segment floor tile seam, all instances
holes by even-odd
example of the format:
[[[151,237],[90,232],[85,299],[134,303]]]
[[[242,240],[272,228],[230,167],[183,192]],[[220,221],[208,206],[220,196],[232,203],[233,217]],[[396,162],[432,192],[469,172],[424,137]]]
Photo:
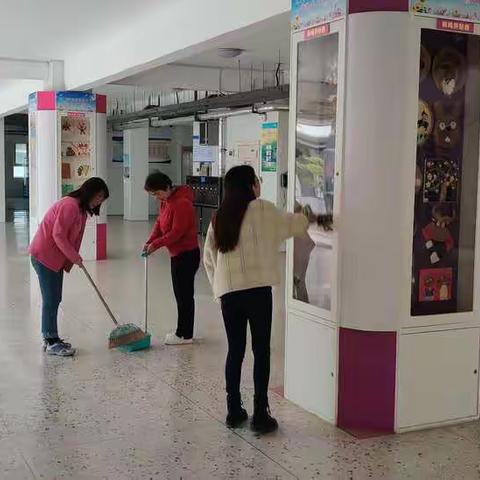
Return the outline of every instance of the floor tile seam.
[[[293,478],[297,480],[301,478],[297,476],[291,471],[283,465],[273,458],[235,430],[227,428],[222,420],[218,418],[205,408],[198,402],[195,401],[182,391],[175,387],[171,384],[160,377],[157,377],[160,382],[167,386],[189,402],[204,413],[222,427],[226,429],[258,452],[267,459],[276,465]],[[151,372],[147,365],[142,365],[147,371]]]
[[[37,480],[38,478],[34,471],[34,470],[25,456],[21,449],[17,446],[19,453],[23,461],[27,467],[31,475],[33,480]]]

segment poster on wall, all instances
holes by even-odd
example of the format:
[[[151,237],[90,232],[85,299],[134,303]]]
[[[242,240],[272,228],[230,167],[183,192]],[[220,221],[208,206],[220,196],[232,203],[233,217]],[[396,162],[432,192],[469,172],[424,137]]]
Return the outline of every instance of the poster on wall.
[[[261,155],[261,168],[262,172],[277,172],[278,140],[278,123],[264,123],[262,126]]]
[[[339,19],[345,17],[347,12],[347,0],[292,0],[291,15],[292,31],[299,31]]]
[[[171,164],[171,159],[169,153],[169,148],[171,143],[170,140],[154,139],[149,139],[149,163],[156,163]]]
[[[114,166],[121,166],[123,163],[123,136],[113,136],[112,143],[112,162]]]
[[[417,15],[429,16],[439,18],[445,18],[470,21],[473,22],[480,22],[480,0],[410,0],[410,8],[411,12]]]

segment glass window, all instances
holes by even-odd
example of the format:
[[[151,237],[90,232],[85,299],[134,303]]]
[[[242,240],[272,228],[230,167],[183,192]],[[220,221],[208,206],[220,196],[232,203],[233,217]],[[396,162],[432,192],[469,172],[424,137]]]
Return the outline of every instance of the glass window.
[[[430,30],[422,30],[421,41],[419,99],[417,127],[417,144],[412,279],[411,315],[416,316],[473,311],[475,234],[477,206],[477,188],[480,124],[480,40],[477,36]]]
[[[338,33],[301,43],[298,47],[298,79],[296,137],[295,210],[317,215],[333,215],[337,95]],[[293,294],[295,299],[327,310],[331,309],[331,287],[333,256],[332,243],[332,235],[316,225],[311,225],[307,237],[295,239],[294,246],[294,285]]]
[[[23,144],[15,144],[15,165],[22,166],[26,166],[28,165],[27,158],[27,145],[22,143]]]
[[[24,179],[28,177],[28,168],[27,145],[22,143],[22,144],[17,143],[15,146],[15,162],[13,168],[13,177],[17,179]]]

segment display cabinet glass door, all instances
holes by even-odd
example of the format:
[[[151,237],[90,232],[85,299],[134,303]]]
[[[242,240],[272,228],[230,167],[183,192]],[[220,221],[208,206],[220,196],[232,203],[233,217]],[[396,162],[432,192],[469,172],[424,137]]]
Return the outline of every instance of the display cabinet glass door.
[[[297,94],[295,172],[295,211],[302,211],[311,218],[320,215],[333,215],[334,205],[334,189],[336,146],[339,36],[338,32],[333,34],[298,43],[297,56]],[[333,232],[328,232],[312,222],[307,236],[295,239],[293,255],[293,296],[295,300],[329,311],[331,310],[332,283],[334,263]]]
[[[473,311],[479,144],[480,126],[480,39],[476,36],[424,29],[421,34],[420,70],[417,130],[417,145],[412,275],[411,316],[468,312]]]

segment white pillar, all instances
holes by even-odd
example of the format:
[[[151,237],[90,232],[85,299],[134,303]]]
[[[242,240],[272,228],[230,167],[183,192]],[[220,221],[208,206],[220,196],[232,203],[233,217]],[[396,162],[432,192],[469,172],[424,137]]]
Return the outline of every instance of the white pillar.
[[[0,117],[0,223],[4,223],[6,220],[6,209],[5,186],[5,132],[4,119]]]
[[[148,147],[149,137],[149,127],[130,129],[124,131],[124,219],[130,221],[147,221],[149,217],[148,206],[148,197],[144,189],[144,183],[148,173],[148,169],[149,151]]]

